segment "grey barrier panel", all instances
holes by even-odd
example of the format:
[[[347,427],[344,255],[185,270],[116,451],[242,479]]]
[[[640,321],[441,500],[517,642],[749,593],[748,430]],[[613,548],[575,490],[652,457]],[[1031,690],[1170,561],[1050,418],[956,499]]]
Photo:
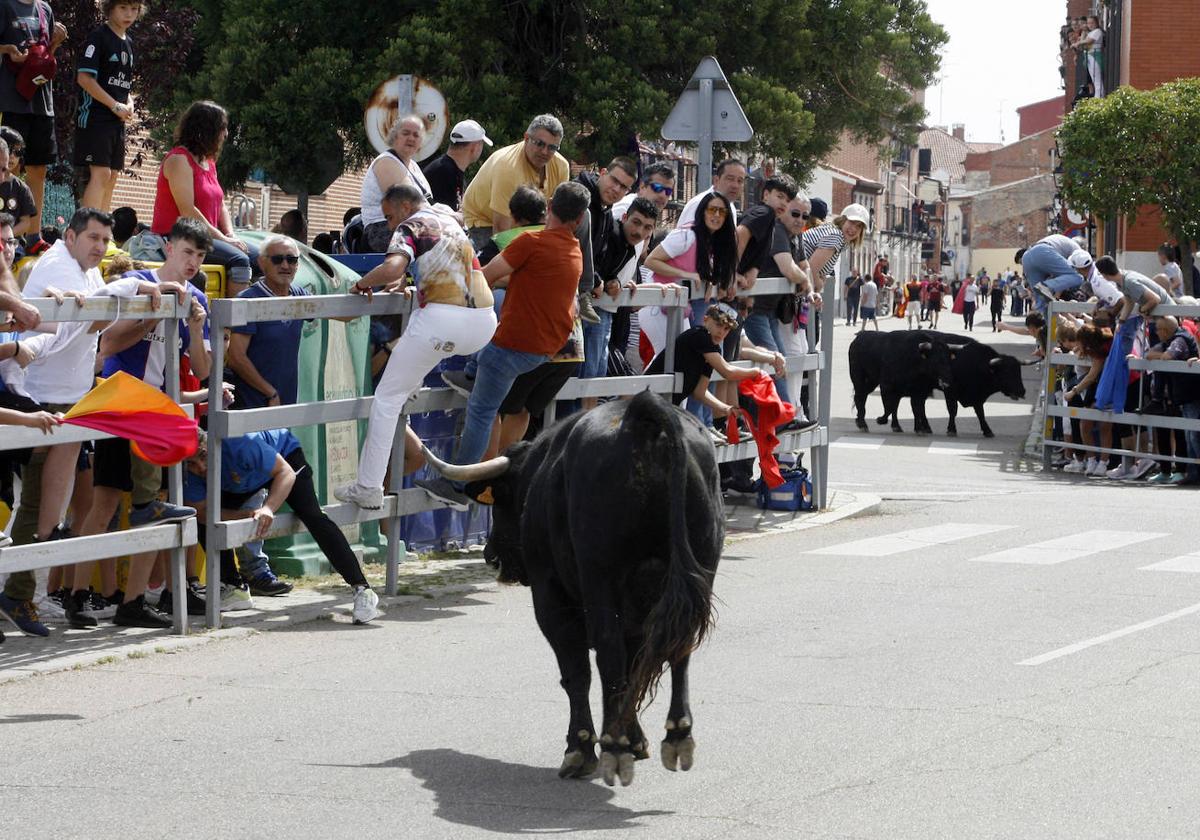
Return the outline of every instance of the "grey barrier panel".
[[[1149,429],[1158,428],[1187,431],[1200,431],[1200,420],[1128,412],[1124,413],[1051,404],[1057,396],[1055,368],[1068,365],[1091,366],[1091,360],[1068,353],[1050,352],[1047,357],[1041,388],[1042,459],[1044,468],[1050,469],[1054,451],[1067,449],[1121,456],[1160,458],[1153,452],[1112,447],[1106,448],[1073,442],[1069,446],[1064,442],[1050,439],[1051,418],[1074,419],[1120,424]],[[1050,301],[1048,308],[1048,343],[1052,348],[1056,342],[1057,314],[1091,314],[1097,307],[1090,303]],[[1146,372],[1200,373],[1200,365],[1190,366],[1184,361],[1139,359],[1128,360],[1129,369]],[[1148,317],[1167,315],[1178,317],[1200,317],[1200,306],[1186,306],[1174,304],[1160,304]],[[1196,459],[1172,455],[1170,460],[1182,463],[1198,463]]]
[[[220,439],[266,429],[368,418],[373,397],[367,397],[230,412],[221,407],[220,383],[226,366],[222,342],[214,343],[209,402],[208,542],[211,553],[243,544],[253,535],[254,524],[246,520],[221,521],[219,479],[221,466]],[[395,594],[398,576],[400,516],[445,507],[418,490],[401,491],[405,426],[408,414],[464,408],[466,400],[447,388],[421,389],[405,405],[393,444],[391,479],[382,509],[368,512],[351,505],[329,505],[324,509],[338,525],[387,519],[386,594]],[[412,310],[412,296],[376,294],[372,300],[343,294],[281,299],[222,299],[211,302],[211,330],[215,336],[229,326],[286,318],[344,318],[383,314],[401,314],[405,323]],[[820,427],[781,435],[781,440],[794,447],[815,449],[818,454],[814,472],[814,502],[824,504],[828,458],[829,378],[820,376],[832,351],[832,306],[824,307],[822,351],[787,359],[820,382]],[[659,376],[619,377],[569,381],[560,394],[559,399],[630,395],[647,389],[670,394],[679,384],[681,374],[669,373]],[[682,330],[683,308],[688,302],[683,290],[642,286],[635,290],[623,290],[614,302],[620,306],[662,306],[668,308],[668,335],[675,336]],[[742,296],[792,292],[793,285],[782,277],[760,280]],[[757,447],[751,442],[719,448],[719,462],[755,457]],[[303,528],[289,513],[279,515],[269,535],[299,532]],[[209,598],[206,616],[208,627],[220,626],[219,598]],[[208,577],[212,591],[219,591],[219,561],[209,560]],[[673,371],[674,342],[667,341],[666,370]],[[553,416],[554,402],[547,410]]]
[[[118,533],[81,536],[46,544],[0,547],[0,575],[140,553],[167,550],[173,551],[174,590],[181,593],[182,563],[186,546],[196,544],[196,521],[127,530]],[[42,314],[43,323],[154,319],[166,319],[167,346],[179,348],[179,318],[185,318],[191,304],[190,298],[180,302],[172,295],[164,295],[157,307],[152,306],[149,296],[141,295],[131,299],[90,298],[81,303],[69,298],[60,303],[48,298],[33,298],[24,300]],[[115,436],[78,426],[60,426],[51,435],[29,428],[8,428],[0,445],[0,451],[111,438]],[[168,396],[179,402],[179,359],[177,353],[167,353]],[[181,494],[169,485],[168,492],[173,503],[178,504]],[[184,631],[176,617],[175,631]]]
[[[71,564],[193,545],[197,542],[196,520],[191,518],[181,523],[152,526],[90,536],[74,537],[68,539],[6,547],[0,555],[0,573],[10,573]]]

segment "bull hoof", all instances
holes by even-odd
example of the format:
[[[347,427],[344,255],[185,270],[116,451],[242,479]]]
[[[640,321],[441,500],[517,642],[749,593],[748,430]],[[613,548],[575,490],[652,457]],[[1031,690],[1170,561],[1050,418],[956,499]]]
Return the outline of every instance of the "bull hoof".
[[[955,427],[951,427],[947,429],[946,434],[949,437],[957,437],[957,431]]]
[[[897,433],[903,433],[903,428],[898,424],[893,424],[891,427],[892,432]]]
[[[932,434],[932,430],[924,427],[914,429],[915,433],[919,435],[927,435]]]
[[[589,745],[588,747],[566,753],[560,766],[558,773],[559,778],[588,778],[596,771],[597,763],[594,747]]]
[[[673,741],[669,737],[662,742],[660,753],[663,766],[670,771],[682,770],[686,772],[691,769],[694,762],[695,741],[690,735],[682,739]]]
[[[865,420],[861,419],[856,419],[855,423],[857,428],[862,431],[868,431],[869,427]]]
[[[876,423],[879,425],[883,425],[887,424],[889,419],[889,415],[884,415],[876,418]]]
[[[996,435],[989,429],[986,429],[982,431],[985,438],[992,438]]]
[[[614,786],[618,778],[623,787],[631,784],[634,777],[634,755],[630,752],[618,752],[605,750],[600,756],[599,765],[601,775],[605,783],[610,787]]]

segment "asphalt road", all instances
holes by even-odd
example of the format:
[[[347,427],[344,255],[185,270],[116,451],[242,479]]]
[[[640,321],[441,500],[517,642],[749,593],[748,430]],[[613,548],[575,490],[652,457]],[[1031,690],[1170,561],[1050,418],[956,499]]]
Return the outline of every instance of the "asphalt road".
[[[739,542],[726,553],[718,578],[719,624],[693,662],[692,695],[698,756],[690,773],[668,773],[655,758],[638,764],[631,788],[556,779],[568,714],[552,657],[534,623],[527,590],[500,586],[396,608],[371,627],[319,621],[172,654],[160,654],[0,685],[0,803],[5,837],[355,837],[452,838],[621,831],[623,836],[658,838],[1195,838],[1200,714],[1192,705],[1200,662],[1200,585],[1189,490],[1044,475],[1016,456],[1029,426],[1029,405],[997,402],[989,413],[999,437],[983,441],[972,418],[959,419],[959,439],[855,432],[845,374],[835,387],[833,485],[884,497],[878,512],[812,530]],[[641,717],[653,742],[661,736],[664,696]],[[839,326],[837,359],[842,371],[850,331]],[[941,433],[945,409],[930,404],[930,422]],[[1025,354],[1029,344],[1010,340],[1003,348]]]

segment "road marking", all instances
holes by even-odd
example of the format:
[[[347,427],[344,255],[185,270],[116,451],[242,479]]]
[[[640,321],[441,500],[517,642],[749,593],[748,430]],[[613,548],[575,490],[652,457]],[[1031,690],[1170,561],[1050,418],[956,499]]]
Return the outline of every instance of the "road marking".
[[[1092,530],[1023,546],[1016,547],[969,559],[973,562],[983,562],[1038,565],[1051,565],[1125,547],[1167,535],[1163,533],[1157,533],[1099,530]]]
[[[1184,617],[1200,612],[1200,603],[1198,603],[1163,616],[1133,625],[1099,636],[1072,644],[1062,648],[1016,663],[1020,666],[1036,666],[1063,657],[1070,655],[1094,646]]]
[[[1140,570],[1147,570],[1192,573],[1200,573],[1200,553],[1192,553],[1140,567]]]
[[[932,455],[947,455],[978,454],[979,443],[948,441],[937,441],[930,444],[928,448],[928,453]]]
[[[884,443],[886,438],[881,436],[861,435],[862,436],[844,437],[839,437],[830,444],[831,447],[839,448],[869,450],[878,450]]]
[[[1011,525],[995,525],[972,523],[944,523],[939,525],[899,532],[834,545],[802,553],[868,557],[883,557],[936,545],[944,544],[972,537],[994,533],[1016,527]]]

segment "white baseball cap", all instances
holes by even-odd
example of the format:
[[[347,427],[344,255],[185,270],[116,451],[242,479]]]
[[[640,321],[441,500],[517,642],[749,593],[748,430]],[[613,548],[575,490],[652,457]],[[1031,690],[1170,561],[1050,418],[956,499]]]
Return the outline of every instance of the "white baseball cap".
[[[458,122],[452,129],[450,133],[451,142],[473,142],[481,140],[489,147],[494,146],[493,142],[487,137],[484,129],[477,121],[468,119]]]
[[[860,222],[868,232],[870,228],[870,213],[863,205],[856,203],[852,203],[843,208],[842,212],[839,214],[848,220]]]
[[[1069,262],[1072,267],[1078,269],[1087,268],[1093,264],[1092,256],[1085,250],[1076,250],[1069,258]]]

